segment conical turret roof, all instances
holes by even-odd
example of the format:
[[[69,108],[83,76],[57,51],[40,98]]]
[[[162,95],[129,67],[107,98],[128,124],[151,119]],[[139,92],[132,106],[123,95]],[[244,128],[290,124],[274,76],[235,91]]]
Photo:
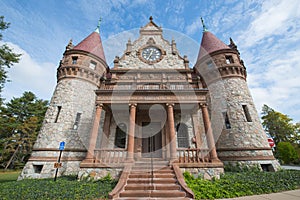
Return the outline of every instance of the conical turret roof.
[[[224,49],[230,49],[230,47],[217,38],[215,35],[210,32],[206,30],[203,33],[201,44],[197,60],[199,60],[206,55],[207,55],[213,52]]]
[[[80,50],[85,51],[89,53],[93,54],[98,57],[105,61],[106,61],[103,48],[101,38],[100,36],[99,25],[96,30],[88,36],[73,48],[75,50]]]

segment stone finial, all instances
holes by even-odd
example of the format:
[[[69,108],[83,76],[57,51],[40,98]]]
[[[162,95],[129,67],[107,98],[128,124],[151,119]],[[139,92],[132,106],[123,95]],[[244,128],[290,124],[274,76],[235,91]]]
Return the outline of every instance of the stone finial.
[[[153,20],[153,17],[151,15],[149,18],[150,22],[154,21]]]
[[[230,44],[228,46],[232,49],[237,51],[238,53],[239,54],[240,54],[237,48],[237,46],[234,42],[232,38],[230,36]]]
[[[66,47],[66,51],[67,51],[73,48],[74,46],[72,43],[72,39],[70,39],[67,46]]]

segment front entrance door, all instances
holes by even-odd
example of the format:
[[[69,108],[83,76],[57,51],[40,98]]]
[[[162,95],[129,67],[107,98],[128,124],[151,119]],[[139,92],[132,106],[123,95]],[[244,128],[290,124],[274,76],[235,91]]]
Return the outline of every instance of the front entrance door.
[[[147,122],[143,122],[142,125],[142,157],[151,158],[161,158],[162,156],[162,140],[161,123],[159,122],[150,122],[152,123]]]

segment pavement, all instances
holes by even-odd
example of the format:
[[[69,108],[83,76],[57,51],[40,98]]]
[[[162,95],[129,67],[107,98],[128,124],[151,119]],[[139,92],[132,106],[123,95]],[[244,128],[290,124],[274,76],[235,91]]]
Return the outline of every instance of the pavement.
[[[236,198],[231,198],[230,200],[300,200],[300,189],[296,190],[294,190],[277,193],[275,193],[259,195],[248,196]],[[221,199],[224,200],[228,200],[230,199]]]

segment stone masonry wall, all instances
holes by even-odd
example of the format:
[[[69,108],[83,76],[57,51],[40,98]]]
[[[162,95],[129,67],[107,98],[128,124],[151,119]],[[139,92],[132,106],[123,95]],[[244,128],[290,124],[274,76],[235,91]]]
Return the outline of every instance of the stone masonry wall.
[[[59,153],[58,149],[60,141],[66,141],[65,149],[69,151],[63,152],[62,160],[73,160],[74,161],[63,162],[63,168],[66,164],[65,170],[60,171],[68,174],[78,172],[80,160],[84,159],[86,153],[85,152],[88,146],[90,131],[93,121],[93,116],[95,109],[95,99],[96,97],[94,91],[97,87],[89,82],[73,79],[62,79],[57,85],[44,119],[43,125],[39,134],[30,159],[35,161],[30,161],[26,164],[20,177],[23,178],[35,177],[44,178],[52,176],[54,159],[58,157]],[[43,165],[43,169],[38,176],[33,169],[33,165]],[[74,128],[74,125],[77,113],[81,113],[78,128]],[[58,106],[62,106],[56,123],[55,121],[58,111]]]

